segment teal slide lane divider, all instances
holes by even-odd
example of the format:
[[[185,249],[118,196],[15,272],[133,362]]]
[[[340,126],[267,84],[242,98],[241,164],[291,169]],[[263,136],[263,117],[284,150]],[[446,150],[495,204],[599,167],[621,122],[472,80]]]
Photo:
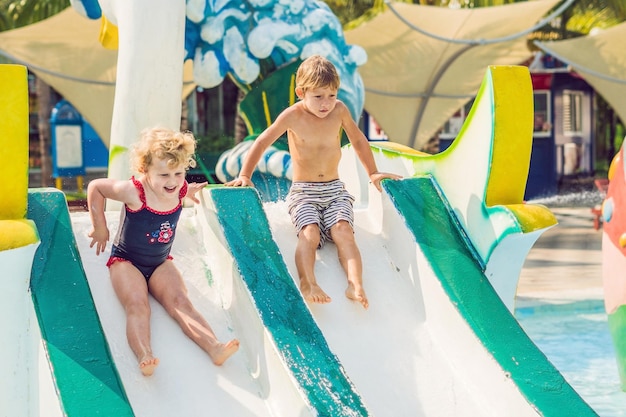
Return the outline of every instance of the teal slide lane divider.
[[[388,194],[440,281],[445,292],[485,347],[518,387],[527,400],[538,410],[539,415],[558,417],[565,415],[581,417],[598,415],[595,411],[585,402],[526,335],[499,297],[487,279],[462,233],[451,208],[431,177],[425,176],[395,181],[383,181],[382,185]]]
[[[322,333],[310,313],[294,283],[277,245],[273,239],[268,222],[257,191],[252,188],[213,188],[210,193],[216,208],[217,216],[241,276],[253,299],[263,324],[271,335],[284,361],[305,394],[312,409],[316,410],[319,416],[331,417],[352,416],[368,416],[369,413],[337,358],[330,350]]]
[[[53,189],[30,189],[28,196],[28,218],[35,222],[42,242],[36,252],[31,275],[31,292],[39,324],[54,375],[54,379],[65,415],[69,417],[107,416],[124,417],[134,415],[111,355],[96,309],[75,241],[64,193]]]

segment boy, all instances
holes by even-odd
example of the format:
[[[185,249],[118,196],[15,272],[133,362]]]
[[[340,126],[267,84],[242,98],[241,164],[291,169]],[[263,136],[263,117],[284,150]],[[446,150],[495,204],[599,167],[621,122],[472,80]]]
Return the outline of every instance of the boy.
[[[398,179],[398,175],[378,172],[368,141],[352,118],[349,110],[337,97],[340,80],[333,63],[318,55],[307,58],[300,66],[296,74],[296,94],[300,101],[284,110],[268,128],[257,138],[246,156],[238,177],[225,185],[230,186],[254,186],[250,178],[264,151],[286,131],[293,169],[293,182],[287,199],[290,216],[296,228],[298,239],[295,257],[302,295],[308,302],[327,303],[332,300],[317,284],[314,272],[316,250],[322,247],[328,239],[336,244],[340,262],[347,276],[348,286],[345,293],[348,298],[361,303],[365,309],[369,304],[362,282],[362,263],[360,253],[354,238],[353,223],[353,198],[346,190],[338,175],[338,167],[341,155],[341,128],[345,131],[349,140],[375,187],[381,192],[380,181],[385,178]]]

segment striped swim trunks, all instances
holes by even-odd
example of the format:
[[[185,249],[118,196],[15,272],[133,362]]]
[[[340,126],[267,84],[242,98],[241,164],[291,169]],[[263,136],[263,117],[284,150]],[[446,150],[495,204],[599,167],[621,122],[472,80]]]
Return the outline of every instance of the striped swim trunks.
[[[287,197],[288,209],[292,222],[296,228],[297,235],[308,224],[317,224],[320,229],[320,242],[318,248],[322,248],[327,241],[332,241],[330,234],[331,227],[340,221],[345,219],[353,229],[354,218],[353,205],[354,197],[348,193],[342,181],[338,179],[327,182],[293,182]]]

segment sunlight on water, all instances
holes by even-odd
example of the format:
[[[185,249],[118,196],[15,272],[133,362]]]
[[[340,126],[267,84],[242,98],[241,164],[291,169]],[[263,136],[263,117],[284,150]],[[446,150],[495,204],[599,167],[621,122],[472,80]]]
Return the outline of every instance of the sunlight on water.
[[[565,378],[589,405],[602,417],[626,417],[626,392],[621,391],[613,344],[609,331],[602,299],[558,305],[542,304],[537,306],[518,308],[515,314],[524,330]]]

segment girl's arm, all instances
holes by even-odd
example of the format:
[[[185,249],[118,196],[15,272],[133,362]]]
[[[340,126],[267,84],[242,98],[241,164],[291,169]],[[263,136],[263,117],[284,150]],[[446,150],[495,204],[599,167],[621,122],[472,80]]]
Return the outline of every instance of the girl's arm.
[[[102,178],[91,181],[88,186],[87,193],[87,198],[89,211],[92,224],[92,229],[88,236],[92,238],[90,248],[96,246],[96,254],[98,255],[105,250],[107,241],[109,240],[109,232],[106,221],[105,210],[105,206],[107,198],[135,206],[139,200],[136,190],[131,181],[122,181],[106,178]]]
[[[200,203],[200,200],[196,196],[197,192],[201,191],[201,190],[209,184],[206,180],[205,182],[199,183],[192,182],[187,184],[187,193],[184,197],[188,198],[195,203]]]

